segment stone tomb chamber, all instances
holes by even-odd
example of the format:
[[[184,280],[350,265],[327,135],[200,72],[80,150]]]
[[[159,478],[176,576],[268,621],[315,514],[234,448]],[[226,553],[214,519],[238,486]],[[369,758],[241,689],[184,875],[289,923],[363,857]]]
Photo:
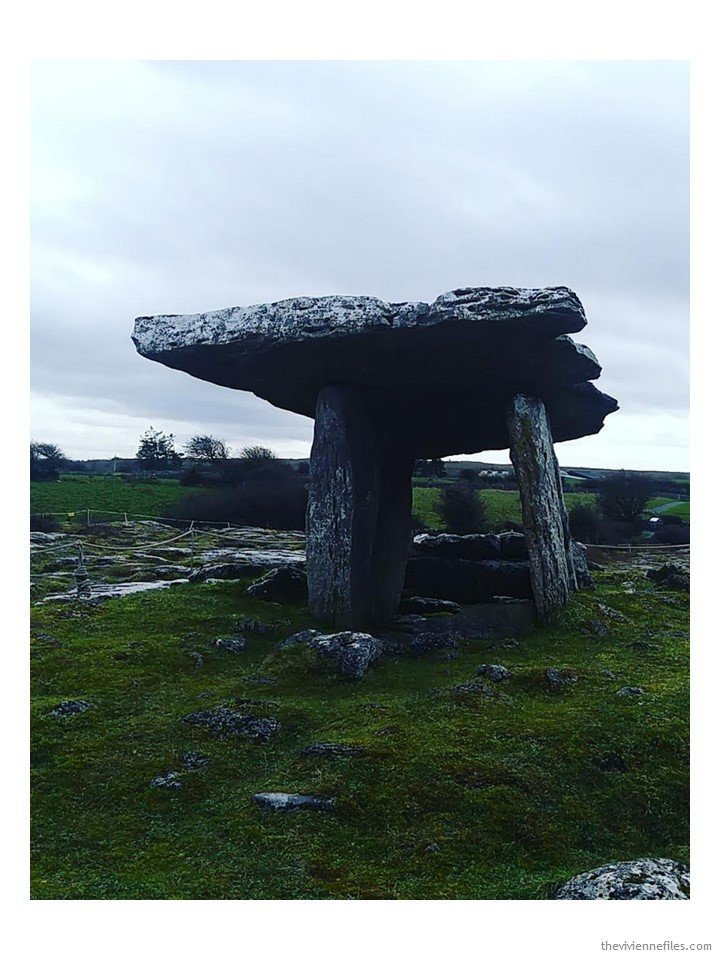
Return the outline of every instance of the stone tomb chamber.
[[[462,288],[441,295],[432,303],[389,303],[366,296],[301,297],[274,303],[224,309],[200,314],[139,317],[132,338],[140,355],[221,386],[252,392],[277,407],[314,418],[306,530],[309,603],[313,615],[338,627],[363,627],[387,621],[399,607],[411,541],[413,461],[509,448],[519,485],[533,596],[540,621],[566,602],[577,585],[571,539],[554,443],[597,433],[618,402],[592,385],[602,370],[592,351],[570,338],[587,324],[581,300],[567,287],[538,288]]]

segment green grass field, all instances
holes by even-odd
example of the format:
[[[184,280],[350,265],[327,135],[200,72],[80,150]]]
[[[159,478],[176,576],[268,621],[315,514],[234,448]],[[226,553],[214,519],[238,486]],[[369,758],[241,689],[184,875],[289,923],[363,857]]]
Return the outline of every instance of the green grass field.
[[[677,501],[664,497],[651,499],[648,504],[648,511],[660,516],[667,515],[671,515],[679,517],[686,521],[690,521],[690,500]]]
[[[88,509],[101,513],[105,511],[162,516],[167,508],[185,494],[200,492],[200,488],[180,486],[179,481],[175,479],[125,482],[118,476],[101,476],[93,477],[74,474],[64,476],[57,482],[31,482],[31,513],[58,513],[73,512],[80,513]]]
[[[555,626],[536,631],[516,649],[488,652],[486,640],[468,641],[453,661],[431,658],[382,662],[357,683],[334,679],[301,656],[276,653],[275,641],[312,622],[301,608],[280,607],[247,598],[243,583],[185,585],[85,607],[53,605],[32,608],[32,896],[50,899],[467,899],[542,898],[571,875],[612,860],[646,856],[688,858],[688,596],[660,594],[642,575],[609,569],[600,575],[596,592],[578,594]],[[186,713],[223,704],[242,703],[249,713],[277,716],[283,727],[268,744],[216,739],[179,721]],[[251,800],[253,793],[276,789],[338,796],[334,812],[286,815],[261,811]],[[288,623],[273,636],[249,639],[247,650],[235,655],[210,646],[216,637],[229,635],[239,614]],[[480,663],[505,663],[514,674],[499,698],[451,694],[450,686],[471,679]],[[151,788],[151,778],[177,766],[181,753],[201,750],[212,762],[185,777],[179,791]],[[320,740],[361,745],[366,756],[348,759],[304,758],[302,746]],[[550,693],[543,679],[547,667],[572,667],[580,679],[563,693]],[[65,720],[47,716],[59,701],[70,698],[90,700],[96,708]],[[620,698],[615,691],[625,685],[642,685],[647,696]],[[598,606],[602,600],[622,613],[624,621],[608,620]],[[592,623],[607,622],[608,636],[596,636]],[[197,668],[190,652],[200,651],[205,662]],[[654,646],[635,648],[630,643],[649,640]]]
[[[489,523],[494,528],[508,522],[521,523],[521,509],[518,491],[484,489],[478,492],[486,506]],[[413,511],[429,528],[442,530],[445,526],[436,509],[441,491],[436,488],[423,488],[413,487]],[[576,503],[591,503],[595,501],[595,494],[565,493],[565,501],[569,510]]]

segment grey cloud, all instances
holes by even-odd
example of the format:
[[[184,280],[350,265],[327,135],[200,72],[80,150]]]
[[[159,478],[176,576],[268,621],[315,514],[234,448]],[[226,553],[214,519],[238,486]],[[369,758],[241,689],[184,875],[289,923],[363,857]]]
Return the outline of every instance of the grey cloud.
[[[174,63],[41,65],[34,83],[33,388],[40,396],[72,396],[99,410],[109,405],[155,421],[171,416],[196,422],[234,423],[277,437],[306,437],[306,425],[254,399],[190,380],[137,357],[128,336],[135,314],[185,312],[304,294],[367,293],[390,299],[429,299],[460,284],[570,285],[582,296],[591,322],[583,335],[606,368],[600,384],[620,398],[623,413],[678,414],[687,410],[688,211],[687,68],[680,63]]]

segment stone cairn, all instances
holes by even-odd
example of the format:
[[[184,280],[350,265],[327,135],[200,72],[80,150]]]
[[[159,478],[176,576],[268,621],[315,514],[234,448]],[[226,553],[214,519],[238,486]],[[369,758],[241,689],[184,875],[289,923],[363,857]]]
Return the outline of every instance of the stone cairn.
[[[588,382],[599,377],[601,368],[592,351],[569,338],[587,324],[581,300],[567,287],[531,289],[502,287],[458,289],[441,295],[432,303],[387,303],[371,297],[338,296],[294,299],[193,315],[138,317],[132,337],[140,355],[222,386],[250,391],[280,408],[315,418],[307,517],[307,571],[311,612],[338,627],[363,627],[385,621],[398,610],[411,539],[412,471],[415,460],[509,448],[519,484],[536,613],[541,621],[564,604],[577,586],[569,528],[554,443],[597,433],[618,403]]]

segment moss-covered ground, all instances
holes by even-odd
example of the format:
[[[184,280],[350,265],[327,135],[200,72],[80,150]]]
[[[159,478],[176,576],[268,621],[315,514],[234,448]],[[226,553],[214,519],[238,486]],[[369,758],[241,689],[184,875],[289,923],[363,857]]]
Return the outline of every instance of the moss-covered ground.
[[[302,898],[541,899],[572,874],[609,861],[646,856],[688,858],[688,595],[660,592],[633,568],[615,566],[597,575],[597,590],[578,594],[557,623],[523,638],[519,647],[489,651],[487,640],[468,641],[453,661],[435,657],[380,662],[358,683],[336,679],[300,654],[277,654],[275,641],[312,622],[302,608],[276,606],[246,597],[243,583],[185,584],[89,606],[58,604],[32,607],[32,895],[39,899],[269,899]],[[180,721],[189,712],[235,702],[251,713],[278,717],[282,729],[266,744],[219,738]],[[252,794],[273,789],[338,797],[334,812],[272,813],[259,809]],[[241,614],[284,623],[273,635],[252,637],[241,654],[211,647],[214,638],[230,635]],[[473,678],[479,663],[504,663],[514,675],[497,696],[452,693],[451,686]],[[178,791],[149,786],[154,776],[179,768],[179,757],[189,749],[207,755],[210,765],[184,775]],[[302,747],[318,740],[360,745],[366,754],[345,759],[303,757]],[[550,691],[543,676],[548,667],[570,667],[580,678],[561,692]],[[62,720],[47,714],[66,698],[91,701],[95,708]],[[619,697],[616,690],[627,685],[644,687],[643,697]]]

